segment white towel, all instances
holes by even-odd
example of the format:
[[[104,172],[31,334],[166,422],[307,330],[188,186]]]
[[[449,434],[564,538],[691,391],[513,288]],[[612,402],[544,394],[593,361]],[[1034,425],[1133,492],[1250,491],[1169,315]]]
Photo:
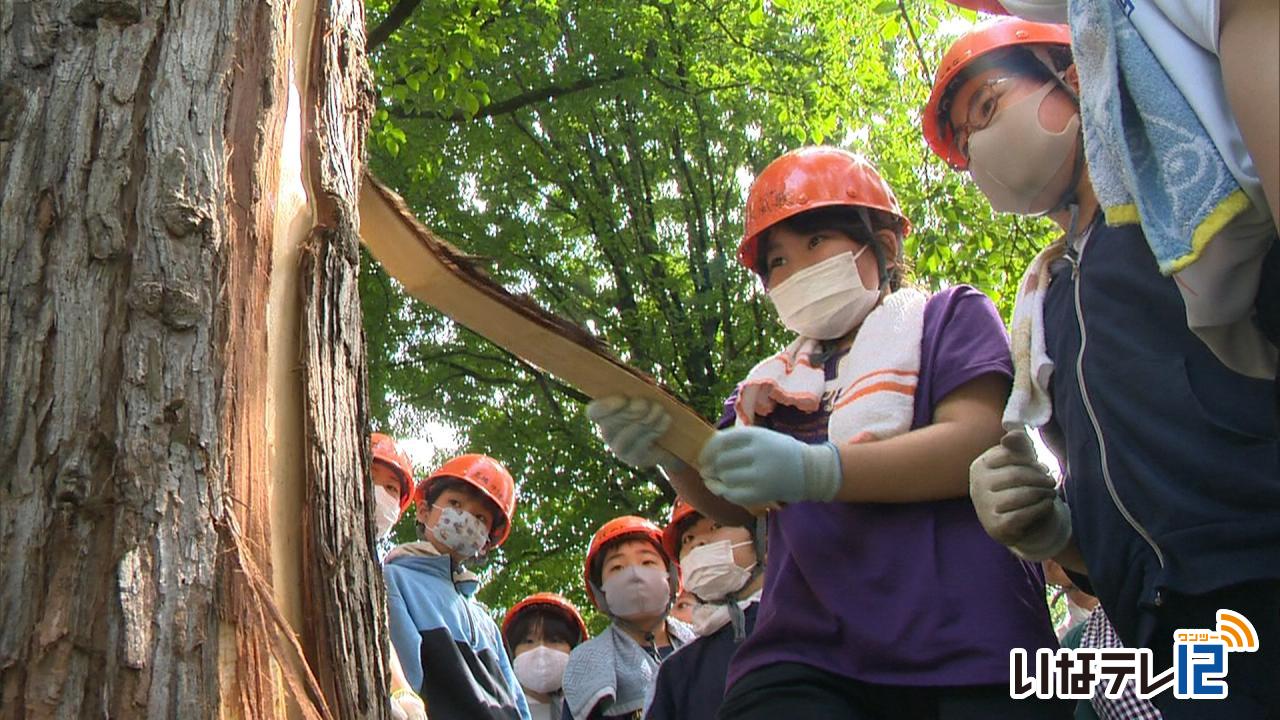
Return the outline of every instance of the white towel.
[[[1049,245],[1036,256],[1026,270],[1018,288],[1011,329],[1011,344],[1014,368],[1013,388],[1002,418],[1005,430],[1023,429],[1026,425],[1037,429],[1048,422],[1052,413],[1049,385],[1054,365],[1047,353],[1044,329],[1043,313],[1044,299],[1051,280],[1050,265],[1065,253],[1065,242],[1060,240]]]
[[[849,352],[840,361],[835,379],[827,382],[823,367],[811,364],[809,357],[820,348],[817,340],[800,337],[781,352],[754,366],[741,386],[735,408],[738,424],[753,425],[757,417],[769,416],[779,403],[812,413],[822,406],[824,396],[831,394],[828,439],[837,445],[884,439],[908,432],[914,416],[914,398],[920,367],[924,312],[928,297],[915,289],[903,289],[891,294],[866,317]]]

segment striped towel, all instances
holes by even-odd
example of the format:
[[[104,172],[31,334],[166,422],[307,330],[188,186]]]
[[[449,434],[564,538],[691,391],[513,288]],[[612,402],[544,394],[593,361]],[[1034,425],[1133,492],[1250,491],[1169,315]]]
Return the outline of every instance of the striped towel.
[[[909,430],[914,416],[914,396],[919,373],[924,312],[928,296],[914,289],[904,289],[887,296],[865,319],[849,352],[840,360],[835,378],[826,381],[824,368],[810,363],[810,357],[821,348],[818,340],[800,337],[781,352],[754,366],[741,386],[735,408],[738,425],[752,425],[757,417],[768,416],[780,403],[809,413],[829,407],[828,438],[835,444],[857,443],[897,436]]]

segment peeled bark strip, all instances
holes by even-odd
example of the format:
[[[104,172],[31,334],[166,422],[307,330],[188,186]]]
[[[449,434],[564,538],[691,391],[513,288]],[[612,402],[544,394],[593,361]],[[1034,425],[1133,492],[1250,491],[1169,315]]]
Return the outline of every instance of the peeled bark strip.
[[[361,193],[362,230],[367,248],[391,276],[397,279],[410,295],[437,308],[454,320],[531,364],[554,375],[593,398],[615,395],[644,397],[662,405],[673,420],[657,443],[692,467],[697,468],[702,447],[715,431],[712,425],[649,376],[621,362],[591,333],[541,308],[532,298],[513,295],[464,258],[459,250],[430,231],[414,215],[402,198],[366,173]]]
[[[359,180],[363,165],[362,144],[373,109],[372,79],[364,64],[363,8],[334,0],[318,0],[308,99],[303,105],[310,113],[307,136],[317,223],[302,253],[301,318],[307,486],[303,528],[304,609],[308,620],[307,650],[327,698],[339,717],[364,717],[387,708],[385,595],[373,548],[371,486],[367,479],[367,384],[363,329],[358,297],[359,243],[357,212]],[[354,59],[362,59],[354,72]]]
[[[291,3],[280,1],[45,0],[0,4],[0,297],[0,717],[51,718],[270,718],[282,716],[286,700],[319,692],[272,596],[266,487],[265,312],[269,274],[299,269],[271,267],[272,233]],[[332,392],[322,384],[353,375],[363,382],[363,356],[341,343],[339,352],[317,351],[315,363],[334,362],[337,368],[308,367],[316,394],[351,395],[349,383]],[[379,639],[377,620],[371,591],[347,594],[347,637]],[[348,42],[343,62],[325,65],[325,83],[339,88],[368,82],[362,47]],[[341,38],[361,30],[359,2],[334,0],[315,32]],[[317,140],[325,156],[360,158],[362,122]],[[363,397],[330,409],[331,427],[364,429]],[[342,276],[311,278],[324,295],[352,303]],[[361,457],[352,453],[328,458],[336,478],[359,474]],[[316,508],[351,511],[346,500],[331,502],[328,485],[317,495]],[[354,189],[358,162],[328,168]],[[329,683],[331,701],[349,689]]]

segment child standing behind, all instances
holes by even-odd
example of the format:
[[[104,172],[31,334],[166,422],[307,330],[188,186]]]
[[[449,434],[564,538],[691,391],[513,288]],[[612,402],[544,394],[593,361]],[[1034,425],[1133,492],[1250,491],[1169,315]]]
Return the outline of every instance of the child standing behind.
[[[663,547],[661,530],[653,523],[637,516],[623,516],[606,522],[594,535],[585,559],[584,578],[593,603],[613,621],[604,632],[573,649],[563,681],[567,709],[563,720],[594,720],[607,717],[638,718],[650,693],[660,662],[694,637],[686,625],[667,617],[679,586],[678,569]]]
[[[722,525],[702,515],[678,497],[673,506],[670,520],[663,532],[664,545],[670,556],[679,558],[683,587],[700,601],[692,611],[691,624],[699,637],[664,662],[659,670],[654,696],[647,709],[646,720],[676,720],[694,717],[714,718],[723,700],[730,660],[739,645],[753,629],[764,579],[762,544],[752,531],[742,527]]]
[[[385,559],[384,570],[388,596],[388,620],[393,644],[409,682],[424,699],[432,720],[531,719],[526,698],[512,670],[495,622],[473,598],[478,586],[477,578],[463,565],[502,543],[509,535],[516,499],[514,480],[503,466],[488,456],[471,454],[452,459],[416,486],[415,497],[420,541],[396,547]]]

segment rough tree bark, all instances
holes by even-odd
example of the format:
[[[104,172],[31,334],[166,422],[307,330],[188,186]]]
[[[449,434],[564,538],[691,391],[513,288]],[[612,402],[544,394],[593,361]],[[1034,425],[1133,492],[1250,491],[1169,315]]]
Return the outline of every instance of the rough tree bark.
[[[363,13],[359,0],[201,0],[44,0],[0,3],[0,616],[0,717],[282,718],[294,702],[305,716],[382,717],[385,713],[380,587],[374,576],[365,503],[364,371],[359,310],[354,305],[354,207],[371,98],[362,41]],[[268,375],[270,314],[301,311],[268,307],[272,279],[305,268],[271,262],[281,238],[276,220],[291,60],[310,81],[303,95],[304,166],[315,223],[303,281],[309,302],[299,369],[308,386],[308,434],[295,439],[308,459],[307,522],[328,544],[298,560],[313,589],[341,582],[341,601],[311,608],[324,617],[288,617],[286,597],[300,588],[273,587],[272,548],[300,548],[304,524],[273,529],[272,493],[290,480],[272,476],[278,428],[302,427],[304,402]],[[296,422],[275,422],[282,413],[296,413]]]
[[[372,559],[372,484],[352,481],[347,468],[367,464],[367,383],[362,320],[358,294],[360,243],[357,208],[362,168],[360,158],[336,150],[363,143],[374,104],[371,76],[342,70],[364,56],[363,7],[336,2],[318,2],[316,19],[334,30],[314,36],[308,107],[312,117],[307,135],[317,221],[301,251],[303,397],[308,449],[304,462],[307,477],[303,536],[303,609],[312,626],[306,647],[326,693],[340,717],[363,716],[386,695],[385,684],[375,681],[386,676],[385,601],[381,575]],[[351,598],[376,598],[376,602],[351,605]],[[364,515],[364,524],[354,524],[348,519]]]

